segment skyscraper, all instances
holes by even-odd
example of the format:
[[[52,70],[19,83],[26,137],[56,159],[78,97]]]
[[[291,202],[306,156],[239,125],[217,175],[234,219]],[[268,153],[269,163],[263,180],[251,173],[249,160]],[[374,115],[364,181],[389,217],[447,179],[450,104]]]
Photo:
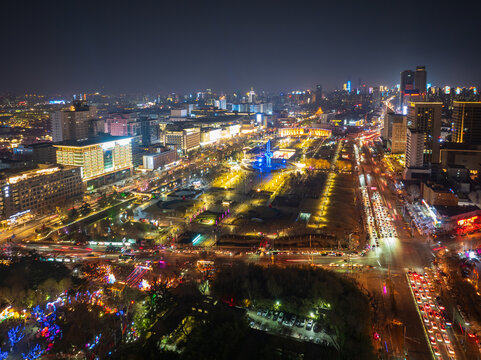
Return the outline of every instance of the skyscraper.
[[[427,73],[425,67],[426,66],[418,66],[416,67],[415,78],[415,88],[418,90],[422,100],[426,100],[426,95],[427,89],[426,84],[427,86]]]
[[[384,127],[382,131],[382,137],[386,142],[389,149],[390,147],[392,153],[404,153],[406,146],[406,116],[400,114],[396,114],[392,112],[388,112],[385,116],[384,121]]]
[[[400,96],[399,105],[401,109],[401,111],[406,104],[407,104],[407,100],[405,100],[405,97],[409,95],[414,89],[414,83],[415,75],[413,71],[409,70],[404,70],[406,71],[401,72],[400,94]]]
[[[424,166],[423,158],[423,154],[424,148],[423,144],[424,138],[424,134],[420,131],[412,129],[407,129],[406,144],[405,164],[407,168],[420,168]]]
[[[458,143],[472,144],[481,145],[481,102],[467,102],[453,101],[453,134],[452,141]]]
[[[316,98],[316,102],[319,103],[321,101],[322,97],[322,91],[323,93],[322,85],[318,84],[316,87],[316,91],[315,94]]]
[[[57,111],[51,114],[51,126],[53,142],[84,140],[91,136],[95,137],[102,126],[97,126],[96,121],[98,121],[96,107],[88,106],[85,100],[75,100],[72,106],[67,110],[63,110]]]
[[[419,132],[423,134],[423,165],[429,165],[432,163],[439,163],[439,157],[440,147],[439,142],[441,126],[441,116],[443,103],[439,102],[411,102],[409,106],[407,118],[408,128],[415,132]]]

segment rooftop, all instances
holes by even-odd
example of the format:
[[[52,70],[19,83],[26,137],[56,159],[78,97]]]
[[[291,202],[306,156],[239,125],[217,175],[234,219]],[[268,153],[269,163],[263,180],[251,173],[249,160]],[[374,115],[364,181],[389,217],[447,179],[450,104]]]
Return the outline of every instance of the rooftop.
[[[68,170],[78,168],[74,166],[64,165],[60,165],[44,166],[40,165],[39,167],[34,169],[23,171],[12,172],[9,174],[5,174],[4,178],[9,184],[13,184],[35,177],[49,175],[58,172],[62,170]]]
[[[465,206],[445,206],[435,205],[434,207],[439,214],[444,217],[452,217],[461,215],[472,212],[481,210],[478,206],[473,205]]]
[[[100,137],[91,138],[84,140],[79,141],[71,140],[55,144],[54,146],[63,146],[78,147],[82,147],[105,143],[109,142],[125,140],[129,140],[133,138],[132,137],[126,136],[98,136]]]

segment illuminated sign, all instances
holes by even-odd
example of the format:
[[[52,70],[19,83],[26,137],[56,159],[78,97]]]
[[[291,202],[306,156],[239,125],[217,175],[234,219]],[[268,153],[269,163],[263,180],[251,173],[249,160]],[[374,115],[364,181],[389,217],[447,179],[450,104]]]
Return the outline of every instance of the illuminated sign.
[[[476,221],[478,218],[478,216],[474,216],[469,218],[459,220],[457,221],[457,225],[460,227],[464,227],[473,225]]]

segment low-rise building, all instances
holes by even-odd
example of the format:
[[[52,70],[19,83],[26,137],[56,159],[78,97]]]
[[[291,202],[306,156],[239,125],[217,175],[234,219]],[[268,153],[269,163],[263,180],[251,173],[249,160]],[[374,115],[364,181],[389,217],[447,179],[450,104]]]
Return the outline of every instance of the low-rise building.
[[[155,170],[167,165],[171,164],[178,160],[177,154],[177,150],[168,150],[158,153],[154,153],[143,155],[143,168],[147,170]]]
[[[53,212],[56,206],[62,205],[66,205],[82,195],[84,190],[80,167],[56,165],[57,166],[42,166],[36,169],[27,171],[16,172],[4,177],[1,181],[1,189],[0,193],[1,201],[1,219],[7,219],[27,213],[35,214],[48,213]]]
[[[200,128],[188,128],[186,129],[176,129],[170,130],[166,129],[164,132],[164,145],[175,145],[179,147],[185,153],[189,152],[195,149],[199,148],[200,144],[201,137]]]
[[[469,232],[471,228],[472,230],[479,229],[481,225],[481,209],[478,207],[473,205],[469,206],[443,206],[439,205],[432,207],[436,220],[436,226],[446,231],[457,230],[463,232]]]
[[[421,190],[424,201],[431,206],[437,205],[444,206],[458,206],[458,198],[454,192],[450,189],[448,189],[443,186],[438,184],[428,183],[422,183]]]
[[[211,144],[212,144],[218,141],[222,138],[222,129],[218,128],[216,129],[208,128],[206,129],[202,129],[201,134],[200,144],[201,146],[205,146]]]

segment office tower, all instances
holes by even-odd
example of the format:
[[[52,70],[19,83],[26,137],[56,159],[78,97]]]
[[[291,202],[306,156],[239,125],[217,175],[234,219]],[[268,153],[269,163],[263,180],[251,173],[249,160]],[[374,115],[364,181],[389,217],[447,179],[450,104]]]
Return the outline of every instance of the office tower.
[[[402,111],[404,105],[405,107],[408,101],[404,98],[410,95],[414,89],[414,83],[415,75],[413,71],[409,70],[404,70],[406,71],[401,72],[400,94],[400,99],[399,103]]]
[[[382,106],[381,105],[381,92],[380,87],[377,86],[372,88],[372,100],[373,106],[378,107]]]
[[[391,147],[391,153],[396,154],[404,154],[406,150],[407,132],[407,121],[406,116],[401,116],[397,115],[393,120],[392,125],[392,135],[390,139]]]
[[[439,142],[441,127],[441,116],[443,103],[439,102],[411,102],[409,105],[407,120],[407,126],[412,130],[423,133],[423,164],[428,165],[432,163],[439,163],[439,155],[440,147]]]
[[[64,206],[70,203],[77,198],[83,193],[83,185],[81,177],[81,168],[73,166],[60,166],[42,166],[33,170],[17,172],[1,180],[0,202],[2,205],[0,208],[0,218],[5,219],[21,216],[28,213],[35,214],[50,213],[54,212],[56,206]]]
[[[387,140],[386,141],[390,139],[392,135],[392,125],[394,118],[396,114],[392,112],[388,112],[385,114],[384,121],[384,126],[381,132],[381,136],[383,140]]]
[[[418,66],[416,67],[415,78],[415,88],[418,90],[422,100],[426,100],[427,84],[427,73],[425,67],[426,66]]]
[[[247,93],[248,99],[248,103],[256,102],[254,101],[256,100],[255,97],[256,95],[252,87],[251,90]]]
[[[97,110],[95,107],[87,105],[86,101],[82,100],[75,100],[72,106],[67,110],[63,110],[57,111],[51,114],[51,122],[52,138],[53,142],[57,142],[73,140],[84,140],[90,137],[97,135],[101,125],[98,123]]]
[[[54,145],[57,149],[56,154],[58,164],[78,166],[82,168],[82,180],[92,186],[102,185],[108,182],[116,181],[131,175],[132,163],[132,149],[130,137],[111,137],[109,136],[90,139],[86,141],[67,142]]]
[[[405,164],[407,168],[421,168],[424,164],[423,160],[424,144],[424,134],[420,131],[409,129],[407,129],[406,144]]]
[[[319,104],[322,98],[322,96],[323,90],[322,85],[318,84],[316,87],[315,95],[316,99],[316,103],[318,103]]]
[[[456,143],[460,143],[480,145],[481,143],[481,102],[467,102],[453,101],[453,134],[452,141]]]
[[[396,122],[406,122],[406,116],[402,115],[403,114],[398,114],[391,112],[387,112],[384,118],[384,126],[381,133],[383,140],[387,141],[391,141],[393,134],[393,124]]]
[[[153,144],[157,144],[161,142],[161,137],[160,120],[151,116],[141,117],[140,121],[141,125],[141,129],[142,143],[145,146],[149,146]]]

